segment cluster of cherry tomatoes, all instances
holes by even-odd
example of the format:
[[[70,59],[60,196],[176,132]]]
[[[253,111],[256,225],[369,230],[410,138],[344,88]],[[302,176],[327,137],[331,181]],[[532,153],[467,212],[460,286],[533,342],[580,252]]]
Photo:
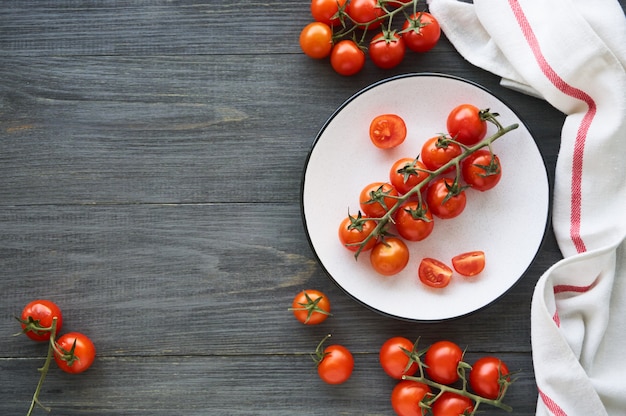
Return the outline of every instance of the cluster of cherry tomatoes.
[[[348,76],[358,73],[364,67],[367,55],[375,65],[383,69],[390,69],[400,64],[405,56],[407,49],[416,52],[426,52],[432,49],[439,40],[441,32],[439,22],[428,12],[416,10],[419,0],[311,0],[311,11],[314,21],[304,27],[299,38],[300,45],[304,53],[311,58],[320,59],[330,57],[330,64],[337,73]],[[400,13],[404,22],[399,28],[393,28],[393,20]],[[370,37],[371,31],[375,31],[374,35]]]
[[[460,104],[449,112],[446,122],[447,133],[431,137],[423,143],[420,154],[416,157],[402,157],[390,166],[389,177],[384,181],[373,182],[362,188],[359,194],[359,212],[355,215],[348,214],[340,223],[338,233],[340,242],[357,256],[369,250],[371,266],[379,273],[386,276],[397,274],[405,268],[409,261],[409,248],[406,242],[422,241],[431,234],[435,225],[435,217],[442,220],[458,217],[465,208],[467,199],[466,192],[468,188],[480,191],[486,191],[496,186],[501,179],[502,171],[500,160],[492,151],[490,142],[485,138],[488,120],[501,127],[494,114],[470,104]],[[407,135],[406,123],[397,114],[381,114],[372,120],[369,131],[371,141],[379,149],[393,148],[404,142]],[[418,272],[421,282],[431,287],[440,288],[447,286],[453,273],[452,269],[444,262],[428,257],[421,261]],[[481,272],[485,266],[485,254],[480,249],[455,256],[450,260],[454,269],[463,276],[473,276]]]
[[[420,351],[417,344],[404,337],[396,336],[385,341],[379,351],[379,361],[384,373],[398,381],[391,393],[391,405],[398,416],[422,416],[430,413],[436,416],[475,414],[480,404],[488,404],[511,411],[510,407],[502,402],[509,385],[513,382],[511,375],[505,363],[493,356],[485,356],[477,360],[471,365],[464,361],[464,353],[458,345],[448,340],[439,341]],[[324,347],[324,343],[331,337],[327,335],[318,345],[312,357],[316,363],[319,377],[328,384],[341,384],[350,379],[354,368],[354,358],[349,349],[342,345],[335,344]],[[306,325],[319,325],[331,315],[330,301],[324,292],[312,289],[299,292],[294,298],[290,309],[298,321]]]
[[[39,385],[41,385],[48,371],[52,356],[58,367],[65,372],[73,374],[81,373],[89,369],[95,360],[96,350],[94,344],[88,336],[79,332],[68,332],[57,338],[63,324],[63,317],[62,312],[58,305],[49,300],[40,299],[32,301],[24,307],[19,320],[24,334],[35,342],[48,342],[48,357],[44,366],[41,371],[41,375]],[[38,388],[27,415],[31,414],[36,404],[39,404],[38,397],[39,390]]]

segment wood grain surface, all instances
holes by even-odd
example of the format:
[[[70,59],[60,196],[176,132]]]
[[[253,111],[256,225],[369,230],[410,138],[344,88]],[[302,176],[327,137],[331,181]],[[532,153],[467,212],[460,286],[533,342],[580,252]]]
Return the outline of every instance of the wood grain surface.
[[[530,128],[544,156],[552,184],[564,116],[544,102],[500,87],[498,78],[465,62],[444,37],[433,51],[423,55],[412,54],[397,68],[383,72],[369,63],[363,72],[349,79],[335,74],[326,61],[314,61],[301,54],[297,40],[301,28],[311,20],[308,1],[233,1],[25,0],[3,1],[0,10],[0,405],[0,416],[25,414],[36,385],[46,348],[20,335],[15,317],[32,298],[50,298],[64,309],[64,331],[83,331],[95,341],[98,356],[93,368],[78,377],[51,370],[39,398],[56,415],[392,415],[389,396],[394,383],[378,366],[378,348],[390,336],[420,337],[422,345],[448,338],[467,348],[467,359],[495,353],[520,374],[506,398],[516,415],[534,415],[537,396],[531,357],[529,310],[534,283],[561,256],[550,230],[536,259],[519,283],[495,304],[468,317],[435,324],[398,321],[372,312],[336,287],[318,265],[306,238],[300,211],[301,178],[306,157],[319,129],[337,107],[360,89],[389,76],[413,72],[433,72],[457,75],[481,84],[510,104]],[[353,351],[357,365],[350,381],[340,386],[327,386],[319,380],[309,355],[326,332]],[[323,289],[332,300],[334,316],[318,327],[302,327],[287,310],[295,293],[304,288]],[[484,407],[484,415],[502,414]]]

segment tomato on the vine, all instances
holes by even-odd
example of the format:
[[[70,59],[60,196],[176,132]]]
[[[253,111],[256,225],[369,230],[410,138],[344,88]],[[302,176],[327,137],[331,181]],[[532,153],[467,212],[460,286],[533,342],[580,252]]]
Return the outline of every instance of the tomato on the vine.
[[[473,403],[470,398],[451,392],[444,392],[437,399],[432,406],[432,412],[433,416],[452,416],[469,415],[473,410]]]
[[[425,165],[420,160],[406,157],[408,158],[402,158],[393,163],[389,174],[390,182],[400,194],[406,194],[416,186],[428,178],[429,174]]]
[[[68,373],[75,374],[81,373],[90,368],[95,359],[96,351],[95,347],[91,339],[87,336],[81,333],[75,332],[71,332],[61,336],[56,342],[56,346],[54,356],[55,361],[60,369]]]
[[[372,22],[376,19],[385,15],[385,11],[378,5],[378,0],[350,0],[346,8],[346,12],[350,18],[354,20],[355,24],[364,26],[367,23],[373,22],[369,25],[369,29],[374,29],[380,27],[382,23],[382,20]]]
[[[51,330],[40,330],[52,328],[53,318],[57,317],[55,336],[62,327],[63,319],[61,310],[55,303],[49,300],[39,299],[30,302],[23,308],[20,321],[23,332],[31,339],[38,342],[48,341],[50,338]]]
[[[300,34],[299,41],[301,48],[306,55],[312,58],[317,59],[325,58],[331,53],[332,47],[332,29],[327,24],[319,22],[313,22],[306,25],[302,30]]]
[[[432,392],[429,386],[421,382],[410,380],[403,380],[396,384],[392,391],[391,398],[392,407],[398,416],[422,416],[427,414],[427,407],[420,407],[420,403],[423,403],[424,398]]]
[[[427,205],[422,203],[420,207],[419,201],[406,201],[396,210],[394,218],[397,231],[404,239],[411,241],[422,241],[431,234],[434,228],[434,224],[433,217]]]
[[[395,67],[401,63],[404,58],[406,51],[405,40],[394,31],[392,32],[382,32],[373,37],[369,46],[369,55],[373,63],[380,68],[385,69],[390,69]]]
[[[462,162],[461,169],[463,179],[470,187],[479,191],[486,191],[495,187],[500,181],[502,173],[500,160],[497,156],[487,149],[479,149],[465,158]]]
[[[353,75],[361,71],[365,64],[366,58],[365,54],[353,40],[345,39],[338,42],[332,49],[330,56],[331,67],[340,75],[349,76]]]
[[[316,21],[324,23],[330,26],[336,26],[340,24],[340,19],[336,16],[338,12],[340,7],[344,7],[347,0],[312,0],[310,8],[311,8],[311,13],[313,17]]]
[[[424,363],[426,367],[426,372],[433,381],[443,384],[451,384],[455,382],[459,379],[458,366],[463,357],[463,352],[459,346],[451,341],[444,340],[436,342],[429,347],[424,356]]]
[[[402,36],[405,41],[406,46],[413,51],[418,52],[426,52],[432,49],[437,43],[440,37],[441,31],[440,26],[436,18],[429,13],[425,12],[418,12],[410,16],[405,22],[402,27]]]
[[[410,376],[414,375],[418,370],[418,366],[416,362],[411,362],[410,354],[414,351],[414,343],[405,337],[396,336],[388,339],[381,347],[379,351],[379,360],[382,367],[386,374],[395,379],[400,379],[405,375]]]
[[[427,258],[422,259],[418,267],[418,276],[421,282],[427,286],[434,288],[444,288],[449,284],[452,276],[452,269],[440,261],[433,258]]]
[[[406,244],[401,239],[394,237],[388,237],[377,243],[371,251],[370,254],[370,262],[375,271],[384,276],[391,276],[397,274],[405,268],[409,260],[409,250]]]
[[[435,136],[426,140],[422,146],[421,153],[421,160],[428,169],[434,171],[446,164],[456,157],[462,154],[462,149],[458,144],[451,142],[449,138],[444,136]],[[455,168],[451,166],[446,172],[450,171]]]
[[[372,119],[369,129],[369,135],[372,142],[376,147],[383,149],[387,149],[395,147],[403,143],[407,135],[407,128],[403,119],[396,114],[380,114]]]
[[[487,128],[487,123],[483,117],[484,112],[475,106],[470,104],[461,104],[453,109],[449,114],[447,118],[447,131],[453,139],[468,146],[476,144],[486,136]]]
[[[456,180],[449,178],[442,177],[437,179],[430,184],[427,190],[426,196],[427,204],[434,215],[443,219],[448,219],[456,217],[462,213],[466,205],[466,197],[465,190],[460,186]]]
[[[317,369],[319,377],[325,382],[329,384],[341,384],[347,381],[351,376],[354,366],[354,358],[350,351],[345,346],[334,344],[322,349],[323,342],[330,337],[328,335],[319,343],[316,352]]]
[[[293,299],[291,309],[296,319],[306,325],[316,325],[325,321],[330,315],[331,306],[328,298],[322,291],[311,289],[300,291]]]
[[[373,182],[364,187],[360,193],[359,202],[361,211],[369,218],[380,218],[384,216],[397,202],[398,192],[390,183],[378,182]]]
[[[367,251],[373,248],[377,239],[374,237],[370,238],[365,244],[361,246],[361,243],[373,232],[377,225],[375,221],[371,220],[365,220],[361,218],[361,212],[355,217],[349,216],[343,219],[339,227],[338,234],[340,242],[350,251]]]
[[[485,253],[477,250],[460,254],[453,257],[452,262],[453,268],[460,274],[464,276],[474,276],[482,272],[486,264]]]
[[[470,386],[475,393],[483,397],[490,399],[496,399],[500,396],[505,383],[510,382],[509,371],[506,365],[500,359],[491,356],[487,356],[476,361],[472,367],[469,377]]]

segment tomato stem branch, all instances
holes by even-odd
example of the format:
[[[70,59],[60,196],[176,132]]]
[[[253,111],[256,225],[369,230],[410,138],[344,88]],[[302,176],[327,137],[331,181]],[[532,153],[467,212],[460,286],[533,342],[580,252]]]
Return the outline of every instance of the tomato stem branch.
[[[50,335],[47,355],[43,366],[39,370],[41,374],[29,408],[26,416],[30,416],[37,405],[49,412],[51,409],[43,405],[39,400],[39,395],[51,363],[54,353],[55,349],[55,338],[57,323],[57,317],[53,317],[52,324],[49,329]]]

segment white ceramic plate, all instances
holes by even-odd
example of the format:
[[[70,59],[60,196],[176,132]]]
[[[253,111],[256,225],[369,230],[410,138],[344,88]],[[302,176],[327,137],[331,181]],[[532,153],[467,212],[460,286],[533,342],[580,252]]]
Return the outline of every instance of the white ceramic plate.
[[[355,94],[330,117],[317,136],[306,163],[302,185],[302,208],[306,232],[316,256],[328,275],[352,297],[378,312],[401,319],[423,321],[439,321],[469,314],[495,301],[521,278],[536,256],[546,231],[549,211],[549,185],[544,161],[529,131],[513,110],[484,88],[463,79],[439,74],[410,74],[381,81]],[[446,118],[451,109],[462,103],[471,103],[498,113],[501,125],[519,124],[518,128],[495,141],[492,146],[503,166],[502,179],[496,187],[486,192],[467,190],[467,206],[463,213],[454,219],[442,220],[436,218],[433,233],[422,242],[409,242],[410,262],[403,272],[391,277],[382,276],[373,271],[369,262],[369,252],[363,252],[356,261],[352,253],[343,247],[337,237],[339,223],[349,212],[356,214],[359,209],[358,194],[364,186],[375,181],[387,181],[391,164],[401,157],[416,157],[425,139],[446,131]],[[434,257],[449,264],[454,255],[473,250],[483,250],[486,255],[486,269],[474,278],[464,278],[456,275],[445,289],[431,289],[420,283],[417,274],[418,264],[423,257]],[[369,124],[373,117],[385,113],[399,114],[407,124],[408,136],[404,143],[394,149],[382,150],[374,147],[369,138]],[[488,135],[497,130],[490,123]]]

